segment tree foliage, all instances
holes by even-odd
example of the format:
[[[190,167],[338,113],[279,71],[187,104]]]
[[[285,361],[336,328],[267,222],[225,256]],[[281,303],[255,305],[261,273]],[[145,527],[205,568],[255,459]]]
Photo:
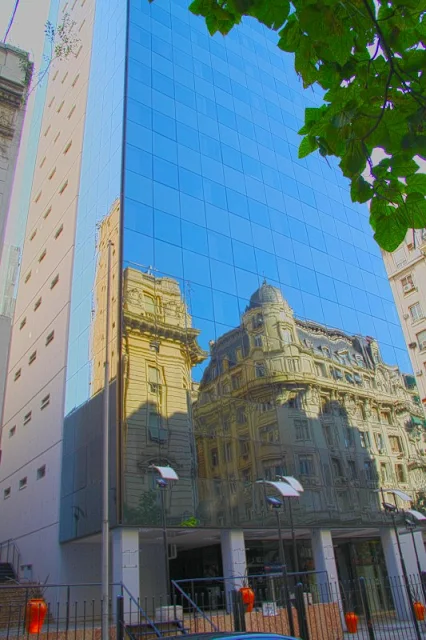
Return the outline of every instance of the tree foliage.
[[[252,16],[279,34],[278,46],[282,51],[294,54],[295,69],[306,88],[316,83],[325,91],[323,106],[306,109],[299,154],[302,158],[317,150],[323,157],[336,156],[343,174],[350,180],[352,201],[361,203],[370,202],[370,220],[378,244],[387,251],[393,251],[403,240],[408,229],[426,227],[426,175],[418,172],[422,160],[426,160],[426,0],[290,0],[194,0],[189,8],[194,14],[204,16],[209,32],[226,34],[246,16]]]

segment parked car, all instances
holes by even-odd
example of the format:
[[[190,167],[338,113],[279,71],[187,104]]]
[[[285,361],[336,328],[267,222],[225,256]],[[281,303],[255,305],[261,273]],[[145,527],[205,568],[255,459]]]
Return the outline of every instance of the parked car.
[[[236,640],[241,638],[241,640],[300,640],[291,636],[286,636],[274,633],[252,632],[222,632],[211,632],[190,634],[168,637],[168,640],[182,640],[182,638],[193,640]]]

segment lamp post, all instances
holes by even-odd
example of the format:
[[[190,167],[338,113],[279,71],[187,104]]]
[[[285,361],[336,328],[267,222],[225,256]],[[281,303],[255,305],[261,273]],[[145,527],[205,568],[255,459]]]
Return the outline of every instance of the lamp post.
[[[406,524],[407,532],[411,534],[413,547],[414,549],[419,576],[421,582],[423,594],[426,602],[426,586],[424,578],[424,572],[421,567],[415,538],[414,534],[416,529],[419,522],[426,522],[426,517],[421,513],[414,509],[410,509],[405,512],[409,517],[405,518]]]
[[[169,563],[168,544],[167,531],[166,510],[165,493],[170,483],[179,480],[177,473],[171,467],[154,465],[150,465],[150,467],[157,471],[159,475],[156,480],[157,485],[160,490],[161,502],[162,524],[164,555],[165,569],[166,591],[167,600],[169,600],[170,592],[170,570]]]

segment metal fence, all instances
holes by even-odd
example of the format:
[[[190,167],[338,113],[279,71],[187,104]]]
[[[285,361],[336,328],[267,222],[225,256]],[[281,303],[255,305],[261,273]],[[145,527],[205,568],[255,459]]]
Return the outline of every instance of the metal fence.
[[[325,574],[284,575],[280,573],[237,579],[252,591],[252,607],[243,601],[243,594],[235,579],[213,578],[206,580],[192,581],[192,587],[182,581],[172,582],[171,594],[167,597],[136,600],[123,585],[111,585],[109,640],[154,640],[159,637],[187,635],[191,633],[247,631],[293,635],[304,640],[343,640],[352,636],[360,640],[419,640],[426,637],[426,624],[424,620],[425,590],[419,576],[409,577],[409,585],[398,579],[361,579],[346,583],[329,583]],[[98,584],[85,585],[44,585],[42,589],[28,585],[0,587],[0,636],[10,640],[19,640],[36,636],[39,640],[100,640],[103,605]],[[37,597],[45,606],[46,612],[40,628],[31,628],[31,605]]]

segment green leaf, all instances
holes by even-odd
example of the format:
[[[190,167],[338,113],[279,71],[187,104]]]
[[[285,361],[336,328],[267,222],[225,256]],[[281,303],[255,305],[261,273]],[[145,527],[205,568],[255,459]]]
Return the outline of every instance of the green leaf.
[[[342,159],[339,166],[340,166],[345,176],[350,178],[355,175],[362,172],[365,168],[367,162],[367,158],[364,145],[359,141],[355,141],[347,147],[347,151],[343,154]]]
[[[354,202],[364,203],[368,201],[372,198],[373,194],[373,189],[371,185],[361,176],[360,176],[352,180],[351,185],[351,197]]]
[[[311,136],[305,136],[302,141],[299,147],[298,156],[301,159],[307,156],[318,148],[319,144],[316,138]]]
[[[426,194],[426,174],[422,173],[417,173],[407,177],[407,185],[410,191],[417,191],[424,195]]]
[[[391,215],[381,216],[376,219],[374,227],[375,231],[374,237],[383,250],[390,252],[394,252],[403,241],[407,232],[407,228],[403,221],[400,220],[399,216],[394,213]]]

